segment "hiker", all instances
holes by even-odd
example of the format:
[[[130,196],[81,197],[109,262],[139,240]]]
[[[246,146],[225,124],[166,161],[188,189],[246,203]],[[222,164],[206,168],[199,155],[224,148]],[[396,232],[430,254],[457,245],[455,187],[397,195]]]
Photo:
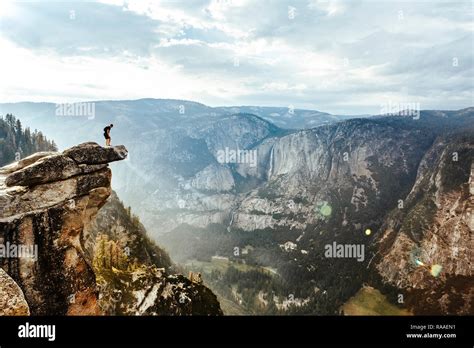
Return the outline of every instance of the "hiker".
[[[109,146],[111,146],[111,142],[110,131],[113,126],[113,124],[109,124],[111,125],[105,127],[104,130],[104,136],[106,140],[106,147]]]

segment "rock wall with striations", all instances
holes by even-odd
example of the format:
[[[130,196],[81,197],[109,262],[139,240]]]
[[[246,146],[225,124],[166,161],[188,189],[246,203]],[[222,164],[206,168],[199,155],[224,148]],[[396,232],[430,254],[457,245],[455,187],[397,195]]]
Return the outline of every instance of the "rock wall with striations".
[[[0,266],[22,289],[32,315],[95,315],[100,313],[97,303],[97,293],[94,273],[83,247],[89,224],[111,193],[111,172],[106,163],[126,158],[128,152],[123,145],[104,149],[95,143],[84,143],[60,153],[37,153],[0,169],[0,244],[12,251],[21,249],[24,253],[0,258]]]
[[[133,265],[135,271],[124,274],[133,278],[142,270],[146,281],[134,282],[131,292],[135,296],[133,301],[127,301],[127,311],[108,310],[123,307],[115,294],[128,292],[127,282],[121,283],[124,273],[114,268],[97,270],[94,265],[98,226],[95,220],[99,210],[107,203],[111,192],[111,172],[107,163],[126,159],[128,150],[123,146],[104,148],[95,143],[84,143],[68,149],[61,153],[53,152],[37,153],[0,169],[0,247],[4,255],[0,255],[0,295],[0,315],[97,315],[106,314],[184,315],[188,314],[217,315],[222,314],[219,303],[212,292],[200,284],[194,284],[181,275],[168,275],[164,269],[158,269],[152,274],[147,266]],[[114,222],[114,216],[109,208],[100,216],[107,221],[107,213]],[[149,289],[162,290],[159,296],[150,296]],[[100,230],[100,234],[113,235],[111,231]],[[125,228],[121,231],[126,235],[129,231]],[[128,239],[135,239],[136,235],[130,235]],[[111,226],[102,224],[102,229]]]

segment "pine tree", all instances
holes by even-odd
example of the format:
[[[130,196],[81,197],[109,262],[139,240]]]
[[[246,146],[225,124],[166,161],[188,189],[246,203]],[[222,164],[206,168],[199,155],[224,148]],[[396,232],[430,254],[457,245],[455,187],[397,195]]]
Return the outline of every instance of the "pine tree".
[[[38,151],[57,151],[57,147],[55,143],[49,140],[40,132],[35,130],[32,134],[28,127],[24,128],[20,120],[16,119],[12,114],[8,114],[4,117],[6,118],[0,117],[0,166],[3,166],[12,162],[18,157],[22,158]]]

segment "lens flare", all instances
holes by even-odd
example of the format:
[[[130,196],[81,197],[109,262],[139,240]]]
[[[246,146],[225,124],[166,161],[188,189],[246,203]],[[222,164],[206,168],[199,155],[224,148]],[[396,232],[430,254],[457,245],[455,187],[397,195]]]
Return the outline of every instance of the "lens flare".
[[[332,211],[332,209],[330,205],[326,203],[325,203],[321,206],[320,211],[320,213],[324,216],[326,217],[331,215]]]
[[[433,277],[438,277],[442,270],[442,266],[438,264],[435,264],[431,266],[430,272]]]
[[[419,259],[415,259],[415,261],[416,265],[424,268],[425,269],[429,270],[430,274],[434,277],[438,277],[443,269],[441,265],[438,264],[428,265],[424,263],[420,260]]]
[[[332,214],[332,206],[326,201],[320,201],[315,204],[314,209],[315,214],[318,219],[326,220],[329,219]]]
[[[421,261],[417,259],[416,258],[415,263],[419,266],[425,266],[425,264]]]

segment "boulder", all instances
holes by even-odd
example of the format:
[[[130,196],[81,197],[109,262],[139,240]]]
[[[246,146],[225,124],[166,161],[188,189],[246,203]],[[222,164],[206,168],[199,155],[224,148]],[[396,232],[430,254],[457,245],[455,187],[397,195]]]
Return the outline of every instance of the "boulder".
[[[0,316],[21,316],[30,315],[29,307],[26,301],[23,293],[21,289],[15,281],[0,267]]]
[[[9,174],[13,172],[17,171],[35,162],[44,157],[54,155],[58,153],[56,152],[37,152],[20,160],[9,165],[5,166],[0,169],[0,174]]]
[[[0,169],[0,174],[7,174],[5,181],[5,186],[33,186],[67,179],[80,174],[85,174],[95,172],[107,167],[106,163],[125,159],[128,153],[127,149],[122,145],[112,147],[104,148],[93,142],[78,145],[59,153],[43,152],[32,155],[20,161]]]
[[[73,159],[76,163],[81,164],[102,164],[122,160],[126,158],[128,153],[127,149],[122,145],[111,147],[102,147],[96,143],[92,142],[88,142],[70,148],[64,151],[63,155],[67,156]]]
[[[56,154],[42,158],[32,164],[10,174],[6,177],[5,182],[7,186],[34,186],[34,185],[62,180],[71,177],[80,173],[80,170],[77,164],[70,158],[60,154]]]

